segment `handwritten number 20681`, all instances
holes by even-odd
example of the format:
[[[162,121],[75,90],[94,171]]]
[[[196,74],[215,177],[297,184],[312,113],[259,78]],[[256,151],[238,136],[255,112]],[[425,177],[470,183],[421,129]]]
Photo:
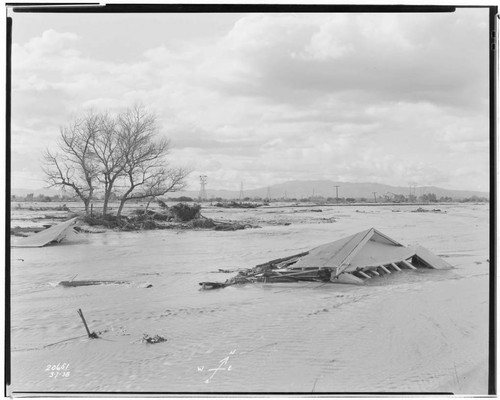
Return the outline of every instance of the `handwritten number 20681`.
[[[58,371],[63,370],[67,370],[68,369],[70,364],[68,363],[63,363],[62,366],[59,362],[56,366],[56,364],[48,364],[46,367],[45,371],[53,371],[57,370]]]

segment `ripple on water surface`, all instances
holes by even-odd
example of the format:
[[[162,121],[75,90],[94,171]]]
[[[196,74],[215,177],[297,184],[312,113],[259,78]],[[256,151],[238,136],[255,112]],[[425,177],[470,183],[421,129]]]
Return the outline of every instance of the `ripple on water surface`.
[[[171,231],[129,232],[82,235],[77,243],[36,249],[12,249],[12,369],[14,390],[212,392],[239,392],[430,391],[438,389],[448,391],[486,393],[485,372],[488,338],[488,217],[484,209],[449,209],[435,225],[432,216],[408,212],[392,213],[390,209],[378,208],[374,214],[364,214],[348,208],[331,213],[350,215],[330,224],[304,223],[233,232],[191,231],[180,234]],[[248,285],[204,292],[198,290],[200,281],[223,281],[233,274],[214,273],[220,268],[251,267],[262,262],[300,252],[372,226],[406,244],[419,243],[442,255],[457,268],[451,271],[406,272],[372,280],[364,287],[315,283]],[[74,278],[80,280],[113,280],[127,282],[123,284],[62,288],[55,283]],[[53,379],[48,377],[47,364],[69,363],[70,377]],[[100,339],[88,339],[76,310],[81,308],[92,331],[102,332]],[[167,342],[152,345],[141,342],[143,334],[164,336]],[[472,221],[479,226],[473,230],[465,229]],[[309,212],[316,219],[321,212]],[[309,213],[295,213],[303,219]]]

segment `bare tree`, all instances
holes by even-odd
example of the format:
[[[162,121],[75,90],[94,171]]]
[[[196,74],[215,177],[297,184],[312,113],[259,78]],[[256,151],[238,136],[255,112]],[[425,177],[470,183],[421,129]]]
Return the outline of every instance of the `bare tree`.
[[[185,179],[190,171],[184,168],[170,168],[166,160],[170,147],[170,142],[164,138],[157,139],[158,133],[157,117],[152,113],[148,112],[144,107],[139,105],[119,115],[117,123],[119,127],[119,140],[123,165],[123,172],[120,181],[122,189],[117,217],[120,217],[126,202],[132,200],[151,198],[163,195],[168,192],[172,192],[180,190],[186,186]]]
[[[92,141],[92,149],[99,166],[99,172],[97,178],[103,187],[104,196],[103,203],[102,214],[106,216],[110,198],[113,191],[114,184],[122,174],[124,169],[124,154],[120,145],[120,136],[117,131],[118,125],[116,119],[106,113],[102,113],[99,117],[100,130],[94,137]]]
[[[88,112],[84,117],[75,120],[68,126],[61,129],[61,136],[58,145],[59,151],[55,153],[46,150],[43,168],[49,185],[72,189],[83,202],[87,214],[89,210],[89,205],[97,191],[104,193],[103,216],[107,213],[110,196],[117,191],[121,203],[116,216],[120,217],[126,202],[135,199],[151,199],[169,192],[178,191],[185,187],[185,179],[190,171],[184,168],[174,168],[169,166],[166,158],[170,148],[170,142],[164,138],[158,138],[157,117],[142,106],[138,105],[115,117],[105,113]]]
[[[59,152],[52,152],[47,149],[44,155],[43,171],[44,171],[49,187],[60,187],[64,190],[68,189],[72,189],[79,198],[83,201],[87,215],[89,211],[89,205],[94,195],[97,170],[92,144],[94,138],[99,129],[99,116],[90,112],[82,118],[74,120],[66,127],[61,128],[60,133],[60,139],[58,144]]]

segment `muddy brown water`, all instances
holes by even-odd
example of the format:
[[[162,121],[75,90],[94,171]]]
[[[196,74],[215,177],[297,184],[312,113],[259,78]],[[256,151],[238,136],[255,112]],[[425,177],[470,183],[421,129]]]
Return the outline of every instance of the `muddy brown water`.
[[[412,213],[408,206],[393,212],[397,207],[363,207],[367,213],[357,213],[355,207],[325,207],[322,212],[294,212],[293,208],[274,211],[264,209],[238,210],[205,209],[204,216],[220,219],[260,221],[262,228],[231,232],[195,231],[110,232],[95,234],[80,234],[57,246],[11,249],[11,290],[12,392],[84,392],[243,393],[421,392],[438,391],[475,394],[487,394],[489,241],[488,206],[482,205],[438,206],[447,213]],[[247,267],[308,249],[372,227],[405,244],[417,243],[442,256],[456,268],[449,271],[406,271],[374,279],[364,286],[337,285],[314,282],[244,285],[209,291],[199,291],[199,281],[223,281],[233,274],[215,273],[219,269]],[[56,283],[74,278],[81,280],[119,281],[128,283],[64,288]],[[85,329],[76,311],[81,308],[91,331],[99,332],[100,339],[85,338]],[[140,341],[144,334],[165,337],[168,341],[151,345]],[[279,218],[292,224],[278,225]]]

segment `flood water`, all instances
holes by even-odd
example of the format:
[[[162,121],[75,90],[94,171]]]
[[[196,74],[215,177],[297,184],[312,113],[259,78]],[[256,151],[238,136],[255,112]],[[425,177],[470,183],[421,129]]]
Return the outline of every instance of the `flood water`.
[[[166,230],[80,234],[61,244],[39,248],[11,248],[11,292],[12,392],[90,392],[239,393],[452,392],[456,394],[486,394],[488,373],[489,241],[489,205],[470,205],[427,206],[445,211],[441,213],[414,213],[417,207],[405,206],[354,207],[266,208],[243,210],[207,208],[201,214],[219,220],[244,220],[262,227],[231,232]],[[223,281],[234,274],[218,273],[218,269],[246,267],[304,251],[372,227],[404,244],[421,244],[453,265],[454,270],[405,271],[370,280],[365,286],[325,284],[318,282],[244,285],[209,291],[199,291],[199,281]],[[80,287],[60,287],[57,282],[69,280],[114,280],[126,283]],[[100,339],[88,339],[77,310],[81,308],[91,331],[99,333]],[[143,334],[163,336],[168,341],[155,344],[143,343]],[[52,365],[66,366],[53,374]]]

